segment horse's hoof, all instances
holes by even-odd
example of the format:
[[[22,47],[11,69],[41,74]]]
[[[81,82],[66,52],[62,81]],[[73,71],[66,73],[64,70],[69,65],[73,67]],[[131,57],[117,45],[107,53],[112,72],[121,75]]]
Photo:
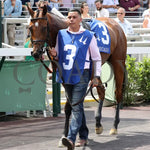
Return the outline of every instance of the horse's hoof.
[[[59,141],[58,146],[60,148],[64,148],[65,147],[62,142],[62,138],[64,137],[63,135]]]
[[[97,134],[101,134],[103,131],[103,126],[99,126],[101,127],[96,127],[95,130],[96,135]]]
[[[112,128],[109,133],[109,135],[114,135],[118,134],[117,131],[117,129]]]

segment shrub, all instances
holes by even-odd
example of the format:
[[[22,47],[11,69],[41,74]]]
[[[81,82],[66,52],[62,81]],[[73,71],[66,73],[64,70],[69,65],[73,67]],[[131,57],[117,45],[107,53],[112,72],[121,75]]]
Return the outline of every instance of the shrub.
[[[125,105],[129,105],[135,102],[136,99],[134,98],[139,94],[141,95],[141,99],[144,99],[146,101],[150,101],[150,59],[145,57],[146,58],[143,58],[142,62],[136,62],[136,58],[133,58],[129,56],[127,56],[126,62],[126,66],[128,78],[128,80],[126,84],[125,92],[124,96],[124,100],[123,104]]]

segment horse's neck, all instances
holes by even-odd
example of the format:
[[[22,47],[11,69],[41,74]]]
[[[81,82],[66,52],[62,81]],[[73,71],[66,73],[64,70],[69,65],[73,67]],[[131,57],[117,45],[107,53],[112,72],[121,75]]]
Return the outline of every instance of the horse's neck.
[[[56,38],[59,30],[62,29],[64,29],[68,27],[67,19],[61,18],[60,18],[57,16],[49,14],[48,16],[50,33],[49,32],[50,37],[49,44],[52,48],[53,45],[54,47],[56,43]]]

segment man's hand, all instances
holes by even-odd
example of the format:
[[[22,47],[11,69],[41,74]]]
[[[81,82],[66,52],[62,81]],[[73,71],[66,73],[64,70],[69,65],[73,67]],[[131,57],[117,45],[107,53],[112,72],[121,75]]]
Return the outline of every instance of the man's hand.
[[[51,47],[53,48],[49,50],[49,54],[53,57],[56,57],[57,55],[57,53],[54,47]]]
[[[97,87],[99,84],[99,78],[98,77],[94,77],[90,83],[90,87],[92,84],[92,87]]]

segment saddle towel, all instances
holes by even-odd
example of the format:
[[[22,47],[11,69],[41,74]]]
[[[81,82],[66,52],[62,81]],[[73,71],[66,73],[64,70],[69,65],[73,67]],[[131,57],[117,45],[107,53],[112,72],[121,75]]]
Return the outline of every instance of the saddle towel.
[[[99,51],[102,52],[110,54],[110,48],[111,38],[107,27],[104,23],[100,21],[95,19],[92,19],[88,22],[91,28],[91,32],[92,30],[95,34],[95,36],[97,40],[97,44],[99,48]]]
[[[61,70],[57,71],[57,82],[63,83],[61,82],[63,82],[66,84],[75,84],[79,82],[80,80],[80,78],[83,73],[84,69],[84,65],[87,60],[86,61],[86,56],[88,48],[93,36],[94,36],[94,33],[87,30],[86,29],[83,33],[77,34],[73,34],[67,31],[67,29],[63,29],[58,32],[58,40],[59,46],[58,51],[59,49],[59,54],[58,59],[59,57],[59,63]],[[64,81],[61,80],[63,79]]]

